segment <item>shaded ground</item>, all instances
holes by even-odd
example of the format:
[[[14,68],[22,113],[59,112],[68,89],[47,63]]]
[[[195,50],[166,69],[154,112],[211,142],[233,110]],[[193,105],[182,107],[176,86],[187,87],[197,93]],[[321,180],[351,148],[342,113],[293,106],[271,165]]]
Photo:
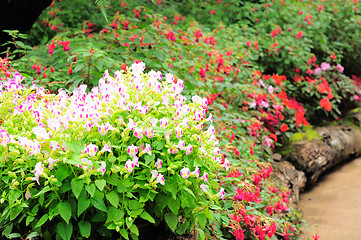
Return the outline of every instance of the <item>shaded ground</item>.
[[[311,191],[301,194],[301,198],[299,204],[299,209],[303,211],[305,219],[310,226],[317,224],[317,226],[308,231],[306,229],[302,239],[311,239],[316,233],[320,235],[320,240],[333,240],[356,239],[360,239],[361,233],[361,157],[332,170],[332,172],[320,178],[319,182],[313,187]]]

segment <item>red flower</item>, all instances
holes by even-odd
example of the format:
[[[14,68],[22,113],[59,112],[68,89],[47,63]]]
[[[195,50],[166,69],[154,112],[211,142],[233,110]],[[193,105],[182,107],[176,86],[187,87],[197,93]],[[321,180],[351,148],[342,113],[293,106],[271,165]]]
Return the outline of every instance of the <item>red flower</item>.
[[[48,53],[51,54],[52,54],[54,49],[55,49],[56,45],[55,46],[54,41],[52,41],[50,45],[47,45],[48,50],[49,48]]]
[[[73,70],[74,69],[70,68],[68,70],[68,74],[71,75]]]
[[[135,16],[135,18],[139,19],[139,15],[141,10],[139,10],[133,9],[133,12]]]
[[[277,135],[276,135],[273,133],[271,133],[270,136],[276,143],[277,141]]]
[[[325,98],[321,99],[319,104],[320,106],[325,108],[327,111],[331,111],[332,107],[332,105],[328,98]]]
[[[239,150],[235,148],[234,151],[234,152],[238,157],[240,154]]]
[[[68,39],[68,41],[60,42],[63,47],[64,52],[65,51],[69,51],[70,50],[69,46],[70,42]]]
[[[299,32],[295,35],[296,37],[296,39],[302,38],[303,36],[303,32],[301,31]]]
[[[237,240],[244,240],[244,234],[242,230],[243,229],[238,229],[234,230],[233,236],[234,235],[236,239]]]
[[[280,128],[281,131],[284,132],[288,130],[288,125],[284,124],[282,124],[282,126]]]
[[[173,31],[168,31],[167,35],[167,39],[172,40],[170,41],[175,41],[176,40],[175,35]]]
[[[302,82],[302,77],[298,75],[296,75],[294,76],[294,80],[297,84],[298,81]]]
[[[312,236],[314,240],[318,240],[320,236],[317,234],[314,236]]]

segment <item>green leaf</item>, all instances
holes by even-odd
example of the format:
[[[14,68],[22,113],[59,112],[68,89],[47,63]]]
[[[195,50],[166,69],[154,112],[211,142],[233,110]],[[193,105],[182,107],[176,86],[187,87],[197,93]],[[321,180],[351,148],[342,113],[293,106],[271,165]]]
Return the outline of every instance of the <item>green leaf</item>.
[[[86,221],[87,222],[82,221],[81,220],[78,224],[80,232],[82,236],[83,237],[89,238],[88,237],[90,236],[91,232],[91,226],[90,222]]]
[[[13,226],[13,223],[10,223],[10,224],[6,226],[2,234],[3,236],[7,236],[11,234]]]
[[[155,55],[160,61],[161,63],[164,59],[164,55],[162,51],[157,49],[156,51],[155,49]]]
[[[206,216],[205,214],[198,214],[197,216],[197,220],[199,224],[200,228],[204,229],[207,221]]]
[[[95,184],[100,191],[104,191],[103,190],[106,184],[106,181],[103,179],[99,180],[95,180]]]
[[[139,236],[139,231],[135,224],[132,224],[129,228],[131,232],[138,236]]]
[[[26,221],[26,226],[27,226],[34,220],[34,216],[27,216]]]
[[[61,216],[68,225],[71,217],[71,206],[69,202],[62,202],[58,204],[58,206],[59,212]]]
[[[83,63],[80,63],[76,64],[76,65],[74,69],[74,73],[77,72],[83,68],[84,68],[85,64]]]
[[[198,240],[205,240],[205,234],[203,230],[199,228],[197,228],[198,234]]]
[[[50,191],[50,186],[47,186],[45,187],[40,191],[36,194],[35,193],[34,198],[36,198],[45,193],[49,191]]]
[[[90,201],[89,199],[81,198],[78,200],[78,204],[77,215],[80,216],[90,205]]]
[[[139,216],[143,219],[148,221],[152,223],[155,223],[155,221],[153,217],[148,213],[145,211],[143,211]]]
[[[122,228],[124,229],[120,229],[120,231],[119,231],[123,238],[127,239],[128,240],[129,240],[128,231],[127,233],[126,229]]]
[[[7,238],[10,239],[16,238],[20,238],[22,236],[18,233],[12,233],[8,235]]]
[[[67,224],[64,222],[59,222],[57,225],[57,229],[59,234],[63,240],[70,240],[71,236],[72,236],[73,228],[72,224],[70,223],[71,224]]]
[[[117,192],[115,191],[113,191],[111,192],[107,194],[106,193],[106,198],[113,206],[117,208],[119,204],[119,196]]]
[[[46,215],[43,215],[37,223],[34,228],[37,228],[42,226],[48,219],[49,215],[48,214],[44,214]]]
[[[65,141],[65,143],[66,147],[67,147],[76,154],[79,155],[80,155],[81,151],[85,148],[84,147],[79,140],[72,140],[71,142],[67,141]]]
[[[128,204],[129,209],[134,210],[143,208],[145,204],[143,203],[138,202],[140,201],[134,200],[130,200],[129,199]]]
[[[151,145],[154,146],[156,150],[162,150],[165,144],[165,141],[156,141]]]
[[[164,217],[167,224],[173,232],[174,232],[176,228],[178,223],[178,219],[176,215],[172,213],[166,213]]]
[[[96,188],[94,184],[89,184],[91,185],[87,185],[85,188],[89,194],[93,197],[95,192],[95,190]]]
[[[112,222],[112,221],[116,222],[121,220],[124,216],[124,211],[121,209],[115,208],[111,206],[109,209],[106,222],[109,223],[107,222]]]
[[[66,163],[74,165],[81,165],[81,161],[79,157],[79,154],[74,153],[74,154],[70,156],[71,157],[67,159],[66,162]]]
[[[178,211],[180,206],[180,202],[179,199],[174,199],[172,198],[167,201],[169,209],[176,215],[178,215]]]
[[[35,238],[39,236],[39,233],[37,232],[31,232],[30,234],[26,236],[28,240],[29,239]]]
[[[14,220],[21,212],[23,209],[23,207],[18,206],[16,207],[11,208],[10,213],[10,221]]]
[[[71,182],[72,191],[77,199],[78,199],[79,196],[83,188],[83,181],[79,180],[76,180],[74,177]]]
[[[107,208],[102,198],[98,197],[94,197],[91,201],[92,205],[96,208],[102,211],[107,212]]]
[[[150,155],[149,156],[148,154],[144,156],[145,161],[145,165],[147,165],[152,162],[154,161],[155,157],[155,155],[154,154]]]
[[[59,182],[61,182],[71,174],[71,170],[69,170],[67,166],[61,165],[60,165],[55,174],[55,175]]]
[[[175,174],[170,180],[166,182],[165,186],[164,186],[167,191],[171,193],[174,199],[176,199],[176,195],[178,190],[178,185],[177,180]]]

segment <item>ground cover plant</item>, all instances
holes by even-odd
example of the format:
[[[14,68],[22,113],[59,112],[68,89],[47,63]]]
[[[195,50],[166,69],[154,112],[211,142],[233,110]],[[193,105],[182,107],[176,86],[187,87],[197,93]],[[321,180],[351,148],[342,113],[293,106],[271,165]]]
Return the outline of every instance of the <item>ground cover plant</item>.
[[[1,202],[3,235],[8,238],[20,236],[24,239],[39,235],[47,239],[54,238],[52,228],[58,229],[57,239],[109,237],[137,238],[140,218],[156,224],[165,222],[169,229],[179,234],[195,228],[200,239],[299,239],[300,221],[286,196],[290,193],[273,180],[269,154],[299,128],[320,119],[335,119],[357,104],[360,92],[348,76],[358,73],[349,59],[357,60],[357,53],[351,54],[349,46],[359,47],[357,33],[360,19],[357,1],[298,1],[291,3],[284,1],[230,1],[198,2],[202,7],[183,8],[183,3],[168,1],[147,2],[110,1],[106,21],[97,5],[91,1],[54,1],[38,22],[24,44],[17,40],[11,43],[26,55],[17,60],[2,59],[0,75],[2,82],[1,142],[2,196]],[[137,158],[126,152],[139,151]],[[16,107],[14,112],[8,112],[9,106]],[[224,9],[231,9],[232,14],[225,14]],[[343,16],[348,16],[349,21],[343,21]],[[347,35],[341,29],[350,29]],[[188,196],[179,202],[179,196]],[[27,121],[25,127],[18,123]],[[100,111],[96,116],[91,110]],[[218,141],[219,148],[212,146]]]

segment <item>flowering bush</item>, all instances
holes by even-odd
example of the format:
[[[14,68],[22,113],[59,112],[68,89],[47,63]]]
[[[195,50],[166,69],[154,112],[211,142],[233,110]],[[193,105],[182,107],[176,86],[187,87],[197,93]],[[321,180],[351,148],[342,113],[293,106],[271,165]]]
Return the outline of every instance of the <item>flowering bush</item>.
[[[185,8],[185,2],[159,1],[110,1],[107,11],[110,22],[106,22],[93,3],[82,1],[56,1],[43,15],[30,34],[30,41],[44,39],[42,44],[26,49],[26,55],[11,64],[24,76],[23,85],[31,87],[35,83],[56,92],[63,88],[57,95],[44,94],[42,88],[34,88],[14,102],[6,98],[1,116],[4,140],[9,133],[14,141],[6,145],[20,148],[19,137],[27,137],[32,148],[24,154],[32,163],[31,168],[23,171],[35,179],[22,182],[18,172],[6,184],[20,183],[30,202],[38,198],[41,203],[34,211],[22,204],[21,211],[11,205],[10,217],[4,213],[5,235],[10,237],[13,229],[33,229],[45,236],[58,226],[52,222],[59,221],[60,229],[71,226],[74,234],[89,229],[90,222],[92,237],[116,235],[117,225],[121,235],[136,234],[135,226],[143,219],[158,223],[164,219],[171,229],[180,234],[196,225],[200,238],[217,239],[227,238],[246,239],[298,239],[300,223],[296,211],[289,205],[288,190],[281,187],[273,180],[269,154],[296,130],[323,116],[336,118],[359,100],[359,94],[345,73],[358,74],[352,61],[359,61],[358,53],[349,49],[360,47],[357,31],[360,21],[358,1],[298,1],[290,3],[282,0],[268,1],[185,1],[191,8]],[[218,139],[220,153],[213,165],[197,161],[206,146],[199,145],[197,133],[202,133],[194,121],[205,122],[204,111],[212,114],[214,121],[207,134],[214,131]],[[161,93],[168,90],[173,94],[183,88],[182,83],[184,87],[182,94],[189,98],[196,93],[193,105],[202,115],[190,111],[194,108],[189,104],[188,127],[184,127],[182,118],[187,110],[185,98],[164,97]],[[6,84],[7,89],[21,88],[17,82],[21,75],[9,76],[13,70],[5,59],[0,67],[0,77],[11,82]],[[142,60],[151,69],[144,84],[138,81],[136,70],[126,66]],[[69,225],[58,210],[46,211],[51,208],[59,209],[60,202],[69,203],[71,211]],[[62,117],[56,122],[55,112],[65,116],[69,108],[73,110],[72,100],[79,109],[73,111],[81,123]],[[43,161],[31,150],[38,142],[45,152]],[[17,151],[23,155],[22,147],[5,156],[20,162]],[[28,211],[29,223],[23,228],[20,213]],[[162,91],[158,93],[160,76],[158,71],[173,73],[163,77]],[[61,156],[50,171],[48,156],[55,160],[54,156]],[[87,210],[78,214],[77,210],[79,198]],[[38,191],[48,181],[49,188],[44,191],[44,201]],[[39,116],[30,116],[27,109],[31,104]],[[113,198],[118,192],[119,208],[115,208]],[[83,83],[96,89],[87,94]],[[15,107],[16,115],[9,118],[9,108]],[[179,200],[173,196],[173,192],[186,197]],[[124,76],[126,89],[118,83]],[[215,138],[210,137],[208,154]],[[76,218],[81,218],[81,226],[74,223]],[[113,177],[119,175],[123,186]],[[95,99],[100,101],[101,105],[92,105]],[[153,94],[137,94],[145,90]],[[207,173],[212,180],[205,183]],[[342,29],[347,29],[354,34],[345,33]],[[60,139],[49,140],[58,134]],[[134,94],[124,94],[131,89]],[[224,170],[217,170],[220,163]],[[103,76],[105,68],[110,72]],[[161,110],[168,101],[170,105]],[[217,202],[216,195],[223,199]],[[52,154],[52,147],[58,149]],[[206,98],[209,104],[205,109]],[[61,100],[61,104],[52,104]]]
[[[88,93],[84,84],[68,95],[61,89],[58,94],[47,94],[45,89],[36,87],[24,88],[21,82],[23,78],[18,72],[2,84],[0,94],[1,110],[0,114],[5,119],[0,126],[0,147],[1,191],[0,208],[3,213],[0,218],[0,228],[6,237],[19,237],[24,234],[40,235],[47,239],[61,238],[70,239],[76,236],[91,237],[115,237],[117,232],[123,237],[137,239],[139,232],[137,227],[141,218],[155,224],[164,220],[171,230],[181,234],[195,226],[204,230],[207,219],[212,219],[210,207],[218,202],[218,198],[224,198],[224,190],[218,186],[215,174],[220,166],[221,158],[220,151],[212,122],[212,115],[205,117],[207,106],[207,99],[194,95],[190,104],[182,94],[184,86],[183,81],[175,78],[169,73],[164,76],[159,72],[152,71],[144,73],[145,63],[137,62],[125,71],[117,71],[112,78],[106,70],[98,85]],[[224,167],[229,168],[225,162]]]

